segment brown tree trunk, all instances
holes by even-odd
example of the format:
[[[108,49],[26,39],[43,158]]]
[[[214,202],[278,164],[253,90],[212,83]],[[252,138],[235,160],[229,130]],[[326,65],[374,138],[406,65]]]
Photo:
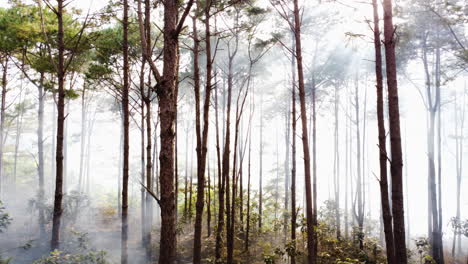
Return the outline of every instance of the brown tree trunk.
[[[389,200],[387,173],[387,160],[386,139],[383,94],[382,56],[381,51],[381,42],[379,24],[379,18],[378,13],[377,0],[373,0],[374,34],[375,62],[376,83],[377,99],[377,114],[378,132],[379,148],[380,182],[381,206],[382,210],[383,222],[385,236],[386,252],[388,264],[396,264],[395,259],[394,239],[392,223],[392,218]]]
[[[207,199],[206,203],[207,209],[207,220],[206,222],[207,226],[207,237],[210,237],[211,235],[211,180],[210,165],[209,158],[207,155],[207,180],[206,193]]]
[[[398,94],[395,49],[395,42],[394,35],[395,29],[393,25],[392,4],[391,0],[383,0],[384,18],[384,39],[386,63],[386,67],[388,91],[389,121],[390,133],[391,156],[392,194],[392,203],[393,223],[395,250],[395,259],[396,263],[403,264],[407,264],[407,258],[405,234],[404,213],[403,185],[402,178],[402,169],[403,165],[402,160],[401,135],[400,126],[399,103]]]
[[[215,94],[215,115],[216,137],[216,147],[218,175],[218,197],[219,201],[218,218],[216,234],[216,238],[215,253],[216,261],[221,261],[222,236],[224,224],[225,203],[224,199],[225,189],[225,181],[224,174],[222,174],[221,157],[219,133],[219,123],[218,100],[218,91],[216,85]]]
[[[231,105],[232,96],[233,80],[233,70],[232,72],[234,55],[229,55],[228,74],[228,94],[226,115],[225,132],[225,137],[223,159],[223,176],[225,179],[226,184],[225,188],[226,194],[226,228],[227,238],[226,236],[227,244],[227,263],[232,264],[233,258],[233,239],[230,238],[234,235],[231,233],[232,229],[232,225],[234,225],[232,217],[234,213],[235,208],[231,206],[231,192],[229,171],[230,165],[230,127]],[[232,190],[234,190],[235,181],[234,180],[235,175],[233,175]],[[235,152],[234,155],[235,158]]]
[[[129,95],[129,70],[128,49],[129,51],[128,42],[128,29],[129,25],[128,10],[128,0],[123,0],[123,42],[122,46],[123,50],[123,81],[122,100],[123,122],[124,133],[123,156],[122,202],[122,210],[121,243],[121,264],[127,264],[128,262],[128,222],[128,193],[129,171]]]
[[[146,174],[145,165],[145,105],[144,100],[145,94],[144,90],[145,82],[144,83],[145,76],[144,72],[145,66],[145,62],[143,61],[141,66],[140,75],[140,81],[139,86],[141,99],[140,110],[140,171],[140,179],[141,183],[145,183],[145,172]],[[140,193],[141,226],[141,237],[142,245],[144,248],[147,244],[146,237],[147,230],[146,219],[146,201],[145,197],[146,191],[144,187],[145,186],[141,186]]]
[[[296,249],[296,238],[297,220],[296,197],[296,128],[297,124],[296,113],[296,85],[295,60],[293,55],[292,57],[291,63],[292,69],[292,101],[291,105],[292,109],[291,123],[292,129],[291,136],[292,134],[292,144],[291,151],[292,155],[291,184],[291,239],[293,248]],[[296,264],[296,258],[295,254],[291,254],[291,264]]]
[[[173,264],[176,257],[176,191],[174,187],[175,176],[174,165],[175,167],[174,156],[175,132],[174,128],[176,119],[177,107],[177,93],[176,89],[178,62],[178,36],[182,27],[185,18],[183,15],[177,25],[179,2],[175,0],[170,0],[164,2],[164,25],[163,72],[162,77],[158,82],[156,87],[159,103],[161,131],[160,133],[161,147],[159,159],[160,163],[160,197],[161,219],[160,249],[159,260],[159,264]],[[190,0],[184,12],[185,17],[193,4],[193,0]]]
[[[187,221],[188,213],[188,185],[189,165],[188,157],[189,149],[189,122],[187,122],[186,132],[185,151],[185,171],[184,190],[184,206],[183,219]]]
[[[8,84],[7,76],[8,70],[8,58],[6,55],[5,58],[1,58],[3,59],[2,64],[3,69],[2,70],[2,88],[1,95],[2,95],[0,111],[0,192],[3,196],[3,193],[5,181],[3,173],[3,165],[4,133],[6,105],[7,84]]]
[[[249,249],[249,243],[250,223],[250,200],[251,180],[251,130],[249,130],[248,137],[249,142],[248,143],[248,157],[247,188],[247,203],[246,220],[245,241],[245,246],[244,250],[247,252]],[[252,99],[250,103],[251,111],[251,115],[253,115],[253,104]]]
[[[206,1],[205,6],[205,35],[206,67],[206,78],[205,95],[203,109],[203,129],[201,127],[200,96],[200,76],[198,62],[199,42],[196,25],[196,17],[193,18],[194,50],[194,78],[195,90],[196,112],[197,153],[197,190],[196,213],[194,231],[193,263],[197,264],[201,263],[201,244],[202,222],[204,203],[205,175],[209,124],[209,114],[211,87],[212,70],[211,47],[209,16],[211,1]]]
[[[305,178],[306,200],[307,235],[307,255],[308,263],[312,264],[316,263],[316,257],[317,257],[315,235],[315,217],[313,211],[313,203],[316,197],[312,201],[311,176],[311,166],[308,140],[307,117],[306,109],[304,79],[301,40],[301,26],[298,0],[294,0],[294,25],[295,43],[296,59],[297,61],[299,92],[301,121],[302,125],[302,138]]]
[[[154,191],[152,175],[152,128],[151,120],[152,116],[151,107],[151,92],[149,91],[144,101],[146,108],[146,138],[147,142],[146,147],[146,187],[150,190]],[[145,207],[146,211],[145,217],[146,229],[145,239],[146,243],[146,250],[147,258],[150,259],[152,258],[152,247],[151,245],[152,241],[151,234],[152,230],[153,210],[153,203],[151,195],[146,195],[146,203]]]
[[[58,25],[57,39],[58,51],[58,58],[57,73],[58,91],[57,114],[56,156],[55,158],[56,164],[55,192],[54,199],[53,224],[52,229],[51,249],[54,250],[59,248],[60,238],[60,228],[62,212],[63,184],[63,147],[64,129],[65,117],[64,113],[65,109],[65,92],[64,85],[65,71],[64,58],[65,54],[63,16],[63,0],[57,0],[57,11],[56,13]]]

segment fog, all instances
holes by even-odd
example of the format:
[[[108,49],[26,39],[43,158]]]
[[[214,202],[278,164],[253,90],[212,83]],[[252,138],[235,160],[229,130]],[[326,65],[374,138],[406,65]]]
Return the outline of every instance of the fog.
[[[232,87],[230,165],[241,189],[236,202],[241,216],[253,213],[250,253],[242,251],[246,228],[242,218],[233,220],[236,224],[235,263],[291,263],[291,256],[275,254],[275,248],[285,249],[291,232],[282,221],[291,218],[291,200],[285,194],[291,195],[292,138],[291,133],[291,93],[297,70],[292,31],[281,12],[293,15],[293,1],[259,1],[213,6],[211,16],[213,71],[209,117],[205,184],[210,184],[203,202],[202,263],[215,263],[214,249],[219,206],[219,182],[221,169],[217,151],[217,131],[221,141],[221,158],[224,149],[227,96],[229,77],[233,79]],[[467,156],[465,110],[467,93],[467,4],[462,1],[401,1],[394,1],[394,14],[400,123],[403,154],[403,192],[407,248],[412,251],[408,263],[465,263],[468,252],[466,222],[468,218],[468,181],[465,166]],[[353,231],[357,226],[357,180],[362,177],[365,240],[379,247],[383,258],[370,257],[358,263],[386,263],[381,201],[378,127],[372,2],[365,1],[299,1],[308,132],[311,154],[316,161],[317,208],[319,221],[327,231],[319,231],[321,239],[341,229],[343,240],[356,241]],[[92,32],[119,27],[122,14],[121,2],[72,0],[65,9],[79,26],[93,16],[84,32],[89,35],[83,57],[76,49],[66,48],[79,57],[65,77],[65,89],[69,91],[65,103],[63,209],[59,250],[65,254],[86,254],[103,250],[108,263],[121,263],[123,149],[122,74],[122,54],[98,50],[113,40],[100,41],[101,35],[91,36]],[[31,34],[32,47],[23,56],[20,44],[15,51],[1,45],[0,56],[4,79],[0,200],[4,208],[0,213],[0,260],[11,258],[10,263],[106,263],[82,259],[75,262],[33,262],[50,255],[56,185],[57,89],[56,71],[47,69],[43,131],[44,161],[38,159],[38,87],[39,73],[28,57],[35,58],[44,27],[37,17],[14,29],[8,28],[8,9],[38,7],[36,1],[22,1],[26,4],[0,2],[0,39],[14,40],[12,34]],[[161,165],[157,156],[161,153],[160,95],[151,89],[157,82],[146,61],[141,74],[142,61],[137,2],[130,1],[130,84],[128,222],[128,263],[156,263],[160,257],[161,211],[158,201],[151,202],[152,217],[142,216],[146,198],[154,200],[145,178],[148,153],[151,153],[152,191],[159,197],[163,188],[159,181]],[[177,263],[192,263],[197,185],[196,115],[192,17],[195,11],[194,4],[179,38],[178,82],[174,182],[178,188],[176,205]],[[445,262],[434,258],[431,237],[423,248],[419,243],[430,236],[430,160],[431,150],[434,155],[436,197],[438,204]],[[298,222],[305,222],[306,192],[300,109],[297,96],[296,171]],[[152,59],[157,67],[163,68],[163,3],[151,4]],[[202,108],[206,92],[205,15],[199,13],[197,23],[200,45],[199,59]],[[151,139],[153,144],[147,153],[147,124],[141,113],[143,101],[140,89],[147,91],[151,106]],[[436,111],[434,143],[430,143],[430,116],[428,109],[438,88],[440,92],[440,107]],[[116,58],[105,62],[112,73],[90,78],[91,65],[103,64],[100,55]],[[306,234],[298,229],[298,263],[306,263]],[[312,89],[316,93],[316,151],[312,153]],[[385,117],[389,181],[391,184],[389,119],[386,108]],[[44,197],[41,202],[38,172],[40,165],[44,168]],[[319,255],[328,248],[320,241],[318,263],[341,263]],[[258,225],[259,204],[263,200],[263,231]],[[236,134],[236,114],[240,106],[243,111]],[[40,10],[56,5],[55,1],[43,1]],[[387,84],[384,79],[384,106],[388,107]],[[332,217],[337,203],[341,225]],[[211,238],[206,231],[208,213],[211,218]],[[435,262],[421,262],[426,253]],[[45,212],[45,224],[40,224],[40,211]],[[458,207],[460,227],[454,229]],[[76,31],[73,25],[67,25],[64,30]],[[144,237],[147,231],[152,235],[149,242]],[[79,33],[67,44],[73,46]],[[247,172],[251,175],[249,195]],[[49,43],[54,57],[56,46]],[[235,134],[239,139],[235,154]],[[55,32],[48,36],[55,43]],[[269,255],[277,262],[266,262]],[[253,65],[251,56],[259,56]],[[379,15],[384,16],[379,1]],[[259,199],[260,181],[263,197]]]

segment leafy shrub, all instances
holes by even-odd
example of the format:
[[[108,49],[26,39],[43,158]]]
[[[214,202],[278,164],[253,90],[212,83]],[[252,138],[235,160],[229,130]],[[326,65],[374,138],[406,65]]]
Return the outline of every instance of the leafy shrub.
[[[5,208],[3,205],[2,201],[0,201],[0,233],[4,231],[8,226],[9,225],[11,224],[11,220],[12,220],[8,213],[5,213]]]
[[[50,256],[41,259],[34,262],[33,264],[108,264],[105,258],[106,254],[104,251],[91,251],[86,253],[80,254],[67,254],[57,250],[55,250],[50,253]]]

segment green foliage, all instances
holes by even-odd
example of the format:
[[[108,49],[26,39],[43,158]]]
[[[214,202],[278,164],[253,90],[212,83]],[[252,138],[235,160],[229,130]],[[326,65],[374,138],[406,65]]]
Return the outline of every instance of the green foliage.
[[[430,256],[430,244],[428,239],[424,237],[421,237],[414,240],[416,246],[416,250],[419,257],[420,263],[429,264],[434,264],[436,263],[434,259]]]
[[[451,226],[455,233],[458,234],[465,235],[463,236],[468,237],[468,219],[465,219],[464,221],[459,218],[455,217],[452,217],[450,221]]]
[[[5,212],[5,208],[3,205],[2,201],[0,199],[0,233],[4,231],[11,223],[12,219],[9,215],[9,214]]]
[[[12,258],[3,259],[1,255],[0,256],[0,264],[9,264],[11,262]]]
[[[106,253],[103,251],[91,251],[86,253],[80,254],[67,254],[57,250],[52,251],[49,256],[33,262],[33,264],[106,264],[110,263],[106,260]]]

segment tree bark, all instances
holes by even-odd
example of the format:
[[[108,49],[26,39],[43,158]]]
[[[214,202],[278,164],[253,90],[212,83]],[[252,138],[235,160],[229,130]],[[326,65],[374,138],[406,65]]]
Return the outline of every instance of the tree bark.
[[[395,259],[396,263],[403,264],[407,264],[407,258],[405,234],[404,213],[403,183],[402,180],[402,168],[403,166],[402,159],[401,136],[400,127],[399,102],[398,93],[395,50],[395,42],[394,35],[395,29],[393,25],[392,0],[383,0],[384,18],[384,39],[386,63],[386,67],[388,91],[389,123],[390,133],[391,156],[392,194],[392,203],[393,223],[395,250]]]
[[[219,134],[219,123],[218,100],[218,90],[216,85],[215,94],[215,115],[216,137],[216,148],[218,175],[218,197],[219,201],[218,218],[216,236],[215,255],[216,261],[221,261],[222,236],[224,224],[224,215],[225,211],[224,208],[225,204],[224,200],[225,188],[225,179],[223,173],[222,175],[221,155]]]
[[[123,41],[122,45],[123,53],[123,82],[122,99],[124,139],[123,140],[123,157],[122,202],[122,212],[121,219],[122,223],[121,228],[121,264],[128,264],[128,197],[129,169],[129,91],[129,61],[128,31],[129,25],[128,8],[129,10],[128,0],[123,0]]]
[[[374,27],[374,38],[375,60],[376,85],[377,99],[377,113],[379,152],[380,179],[379,184],[380,184],[381,204],[383,222],[385,237],[386,251],[388,264],[396,264],[395,259],[395,250],[391,211],[390,207],[388,190],[387,167],[386,133],[385,128],[385,118],[383,98],[383,84],[382,65],[381,42],[379,24],[379,20],[377,0],[372,0],[373,7]]]
[[[202,222],[204,203],[205,177],[207,152],[209,121],[209,113],[211,90],[212,67],[211,50],[210,27],[209,21],[211,1],[205,1],[205,34],[206,71],[206,78],[205,95],[203,109],[203,128],[201,128],[200,111],[200,78],[198,62],[199,42],[196,24],[196,17],[193,18],[194,50],[194,80],[195,90],[196,112],[197,153],[197,192],[196,211],[194,231],[193,263],[197,264],[201,263],[201,244]]]
[[[298,79],[299,88],[300,110],[302,129],[302,139],[304,162],[305,179],[306,201],[307,234],[307,255],[308,263],[312,264],[316,263],[317,255],[315,228],[316,227],[315,218],[313,211],[313,206],[316,196],[312,201],[311,176],[311,168],[309,148],[308,139],[307,118],[305,96],[305,90],[301,41],[301,28],[300,15],[298,3],[298,0],[294,0],[294,25],[295,45]],[[316,181],[314,181],[315,186]]]
[[[7,81],[8,73],[8,57],[4,57],[2,63],[3,68],[2,71],[2,89],[1,94],[2,96],[0,110],[0,194],[4,195],[3,194],[5,181],[3,173],[3,160],[4,138],[5,117],[6,111],[6,99],[7,89],[8,79]]]
[[[291,133],[292,137],[291,156],[292,154],[291,182],[291,240],[293,248],[296,249],[297,244],[296,243],[297,216],[296,201],[296,128],[297,124],[296,113],[296,81],[295,62],[295,58],[296,57],[292,56],[291,64],[292,72],[292,85],[291,89],[292,93],[292,101],[291,105],[292,109],[291,124],[292,131]],[[292,254],[291,259],[291,264],[296,264],[296,258],[295,254]]]
[[[65,57],[64,33],[63,18],[63,0],[57,0],[57,11],[56,13],[58,25],[57,37],[58,53],[57,77],[58,87],[57,119],[56,151],[55,162],[56,160],[56,168],[55,189],[54,202],[53,221],[52,230],[51,249],[54,250],[59,248],[60,238],[60,229],[62,212],[63,184],[63,147],[65,115],[64,116],[65,106],[65,91],[64,87],[65,69],[64,61]]]

